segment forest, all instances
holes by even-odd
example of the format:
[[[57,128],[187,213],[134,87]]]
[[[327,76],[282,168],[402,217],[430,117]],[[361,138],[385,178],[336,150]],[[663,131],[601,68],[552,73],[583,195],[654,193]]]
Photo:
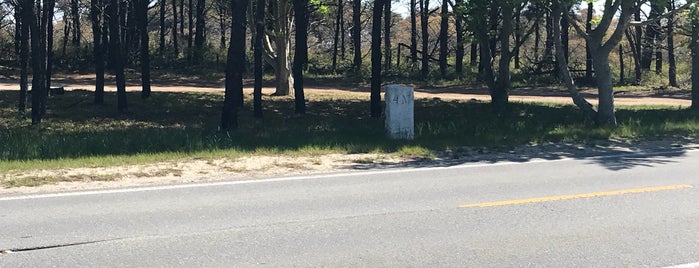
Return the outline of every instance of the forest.
[[[29,87],[27,78],[31,68],[32,88],[38,92],[49,92],[53,70],[95,72],[95,104],[103,103],[104,70],[114,73],[118,92],[118,110],[126,109],[124,68],[140,69],[142,84],[142,98],[150,96],[150,70],[175,64],[179,66],[208,65],[226,58],[226,95],[221,128],[235,127],[235,106],[242,102],[241,78],[251,69],[258,82],[268,69],[273,69],[277,95],[296,94],[296,113],[304,113],[303,72],[318,74],[345,74],[358,78],[372,78],[372,116],[380,116],[378,93],[383,80],[403,74],[409,78],[427,79],[431,77],[450,79],[474,75],[489,88],[493,104],[499,109],[505,108],[514,68],[520,75],[540,79],[562,77],[576,103],[587,114],[601,123],[614,125],[613,104],[604,100],[612,95],[612,84],[641,84],[645,73],[665,74],[668,86],[678,87],[677,50],[690,50],[693,24],[692,3],[672,1],[538,1],[443,1],[431,4],[429,0],[393,1],[321,1],[235,1],[175,0],[171,1],[42,1],[7,0],[2,3],[2,63],[19,69],[21,94],[18,107],[20,115],[25,112],[24,98]],[[577,95],[572,79],[599,86],[601,103],[598,112]],[[43,93],[31,97],[33,123],[39,123],[47,105]],[[394,5],[408,13],[396,13]],[[611,71],[613,57],[616,71]],[[680,63],[691,61],[681,57]]]

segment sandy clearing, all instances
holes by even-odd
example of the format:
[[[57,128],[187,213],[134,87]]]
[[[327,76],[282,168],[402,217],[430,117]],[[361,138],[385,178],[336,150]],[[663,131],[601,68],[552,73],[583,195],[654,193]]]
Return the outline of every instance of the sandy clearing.
[[[688,107],[692,104],[689,96],[649,96],[645,93],[621,92],[624,94],[619,94],[615,96],[615,104],[622,105],[664,105]],[[435,98],[450,100],[470,100],[489,101],[490,97],[484,90],[463,88],[463,93],[459,92],[458,87],[453,87],[447,92],[430,92],[434,89],[427,89],[417,87],[415,94],[416,98],[430,99]],[[516,102],[545,102],[573,104],[572,99],[563,92],[558,91],[556,92],[536,92],[532,95],[528,94],[526,90],[520,90],[514,89],[510,95],[510,100]],[[199,86],[188,85],[184,86],[180,86],[170,85],[166,86],[152,85],[151,90],[155,92],[189,92],[218,93],[223,94],[223,87]],[[333,94],[354,95],[369,98],[369,92],[362,88],[355,89],[351,88],[343,88],[317,87],[311,86],[305,88],[305,93],[310,94]],[[64,86],[66,90],[87,90],[93,88],[92,84],[87,84],[65,83],[60,81],[54,84],[57,86]],[[0,90],[18,90],[18,85],[4,81],[0,83]],[[587,100],[596,106],[598,100],[592,90],[587,90]],[[140,91],[140,85],[130,84],[127,87],[127,92],[136,92]],[[263,87],[263,94],[270,95],[275,92],[273,87]],[[116,86],[106,85],[105,91],[112,92],[116,91]],[[252,94],[252,88],[247,86],[244,90],[246,94]]]

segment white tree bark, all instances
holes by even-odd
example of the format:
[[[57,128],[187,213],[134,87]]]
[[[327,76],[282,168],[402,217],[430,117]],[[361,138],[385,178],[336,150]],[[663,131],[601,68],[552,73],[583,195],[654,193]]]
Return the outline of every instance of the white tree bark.
[[[275,73],[276,85],[276,92],[272,95],[281,96],[291,95],[293,87],[293,78],[291,74],[290,46],[291,32],[293,25],[292,6],[290,0],[271,0],[275,2],[269,12],[272,24],[265,33],[265,51],[264,56],[265,62],[273,67]]]

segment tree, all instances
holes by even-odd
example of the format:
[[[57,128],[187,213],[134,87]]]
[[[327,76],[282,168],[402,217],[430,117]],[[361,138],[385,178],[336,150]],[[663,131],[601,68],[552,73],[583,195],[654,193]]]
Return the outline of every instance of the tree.
[[[381,63],[382,59],[381,50],[381,18],[385,4],[383,1],[391,1],[389,0],[374,0],[372,23],[372,32],[371,37],[372,41],[371,46],[371,84],[370,107],[370,113],[372,118],[381,117],[381,99],[380,95],[381,87],[381,69],[382,71]]]
[[[305,102],[303,69],[307,61],[308,55],[307,49],[308,27],[308,0],[293,0],[294,16],[296,21],[295,38],[295,50],[294,61],[292,69],[294,80],[295,110],[296,114],[304,114],[306,110]]]
[[[648,23],[646,23],[645,35],[642,47],[641,60],[641,66],[643,70],[650,70],[651,68],[653,56],[657,48],[657,42],[662,34],[662,30],[658,18],[661,15],[663,7],[658,3],[660,1],[650,1],[650,12],[648,16]]]
[[[411,27],[410,34],[410,56],[413,67],[415,67],[417,63],[417,22],[416,17],[417,19],[417,4],[416,0],[410,0],[410,23]]]
[[[691,94],[692,98],[691,105],[691,109],[695,110],[699,110],[699,12],[698,7],[694,6],[693,7],[690,13],[691,39],[690,47],[691,51],[691,61],[692,65],[691,70],[691,77],[692,85]]]
[[[173,17],[172,34],[172,39],[175,57],[176,58],[177,58],[179,53],[177,35],[178,37],[177,30],[178,23],[177,16],[177,0],[172,0],[172,6],[173,14],[172,19]]]
[[[353,66],[355,72],[359,72],[361,68],[362,63],[361,46],[361,0],[353,0],[353,4],[352,27],[352,38],[354,51]]]
[[[464,26],[463,15],[465,11],[463,10],[464,6],[464,0],[455,0],[454,12],[455,14],[456,41],[456,50],[455,54],[456,58],[455,65],[455,70],[456,74],[460,76],[463,75],[463,60],[465,52],[464,41]]]
[[[560,29],[560,18],[563,13],[563,3],[559,0],[554,2],[553,20],[554,26],[554,37],[556,41],[556,53],[557,61],[561,75],[572,96],[574,102],[586,115],[594,120],[598,125],[615,127],[617,124],[614,107],[613,88],[609,58],[610,53],[616,48],[629,25],[630,18],[636,7],[634,1],[622,0],[606,0],[602,16],[596,28],[588,33],[577,24],[573,24],[579,35],[583,36],[589,44],[598,91],[599,101],[598,110],[594,109],[590,103],[581,96],[571,77],[562,49],[562,45]],[[607,34],[614,19],[618,21],[611,35]],[[615,16],[620,9],[619,16]]]
[[[33,23],[30,19],[31,17],[32,7],[31,1],[18,1],[15,7],[16,17],[16,26],[19,30],[15,39],[17,41],[19,53],[20,77],[20,87],[18,107],[18,119],[24,119],[26,112],[26,95],[28,91],[28,74],[29,52],[30,49],[29,44],[29,26]]]
[[[479,44],[481,58],[480,65],[483,74],[482,77],[488,87],[492,103],[496,111],[501,112],[507,110],[509,101],[509,90],[511,86],[511,81],[510,64],[512,57],[512,53],[510,39],[514,31],[513,17],[515,13],[515,9],[521,8],[518,1],[501,1],[488,3],[478,2],[470,3],[469,17],[471,17],[471,29],[474,33],[475,37]],[[495,56],[496,48],[499,43],[500,52],[497,72],[493,67]],[[517,43],[513,50],[517,50],[522,43]],[[536,22],[529,33],[533,32],[537,24]],[[501,20],[500,28],[496,23]]]
[[[46,114],[47,104],[48,98],[48,94],[51,87],[53,67],[53,57],[54,31],[53,22],[54,14],[55,0],[49,0],[44,3],[43,8],[43,16],[41,21],[42,25],[42,31],[45,31],[45,35],[44,40],[46,42],[45,63],[44,71],[46,72],[45,77],[45,96],[43,96],[41,100],[41,104],[40,108],[42,116]]]
[[[264,48],[263,41],[264,37],[263,33],[265,29],[265,22],[264,18],[265,12],[265,0],[256,0],[256,10],[254,14],[255,22],[254,49],[254,80],[253,103],[254,116],[259,118],[263,116],[262,103],[262,91],[263,69],[263,62],[262,57]]]
[[[124,58],[122,50],[120,25],[119,14],[119,0],[110,0],[107,8],[109,31],[110,36],[109,39],[109,45],[111,65],[116,76],[117,96],[117,109],[119,113],[124,112],[127,108],[127,101],[123,58]]]
[[[267,13],[269,14],[265,40],[265,61],[273,67],[275,73],[276,83],[276,92],[272,95],[279,96],[285,96],[290,95],[293,84],[293,80],[291,72],[290,50],[291,28],[293,24],[292,8],[290,0],[282,0],[278,1],[270,1]]]
[[[141,74],[142,93],[141,96],[144,99],[149,98],[151,94],[150,75],[150,56],[149,47],[148,20],[148,8],[149,0],[136,0],[135,2],[139,28],[140,40],[140,52]]]
[[[448,34],[449,23],[448,4],[448,0],[442,0],[441,11],[440,31],[439,36],[439,49],[440,53],[439,58],[439,65],[440,73],[442,77],[446,76],[447,68]]]
[[[667,23],[667,39],[668,61],[668,75],[669,85],[673,87],[678,87],[677,76],[677,71],[675,54],[674,35],[674,30],[675,18],[674,11],[676,7],[674,0],[668,0],[668,10],[670,13]]]
[[[392,56],[391,47],[391,37],[392,19],[391,0],[384,0],[385,7],[383,8],[384,12],[384,49],[385,63],[384,68],[386,72],[390,71],[391,67]]]
[[[194,44],[195,42],[195,48],[197,52],[197,58],[201,57],[201,54],[204,48],[204,40],[205,36],[204,34],[206,25],[205,12],[205,0],[197,0],[196,11],[197,9],[196,16],[196,32],[195,39]]]
[[[192,51],[193,43],[194,35],[193,37],[194,27],[194,9],[193,0],[188,0],[188,10],[187,15],[188,19],[187,28],[188,26],[187,43],[187,47],[188,51],[187,55],[188,61],[192,62]]]
[[[332,65],[332,72],[336,72],[337,68],[338,48],[339,39],[341,34],[341,28],[344,23],[344,0],[337,0],[337,9],[335,23],[335,28],[333,42]]]
[[[50,14],[52,18],[52,11],[48,10],[53,8],[54,0],[43,0],[39,1],[23,1],[22,7],[23,11],[22,22],[30,22],[32,70],[33,71],[32,84],[32,124],[35,125],[40,123],[45,112],[47,95],[48,92],[46,75],[47,71],[47,35],[48,23],[53,23],[49,18]]]
[[[238,128],[237,113],[238,107],[242,106],[243,76],[245,69],[245,51],[246,29],[246,13],[249,0],[231,0],[231,6],[232,16],[230,38],[230,44],[228,50],[226,69],[225,94],[221,120],[221,130],[225,131]]]
[[[95,72],[96,76],[95,83],[95,89],[94,104],[104,104],[104,75],[105,71],[104,60],[104,50],[102,40],[102,30],[104,17],[102,12],[104,5],[104,0],[91,0],[90,9],[90,16],[92,25],[93,37],[93,59],[95,67]]]
[[[592,81],[592,57],[590,53],[590,45],[587,41],[585,49],[586,53],[585,76],[586,81]],[[590,0],[586,0],[587,2],[586,23],[585,25],[586,33],[591,33],[592,29],[592,22],[594,11],[594,2]]]
[[[159,8],[160,6],[159,13],[159,30],[160,28],[159,35],[159,49],[161,56],[163,55],[165,48],[165,37],[166,33],[165,26],[165,20],[166,4],[166,0],[159,0]]]
[[[429,48],[429,34],[428,30],[429,22],[429,0],[420,0],[420,12],[421,24],[422,46],[421,71],[421,75],[423,79],[428,79],[429,73],[429,56],[428,52]]]
[[[636,24],[633,28],[630,27],[625,33],[625,35],[633,56],[635,83],[640,84],[642,77],[641,57],[642,49],[641,39],[642,37],[642,28],[640,24]],[[640,8],[637,8],[634,12],[634,21],[640,21],[641,19]]]
[[[80,47],[81,38],[81,21],[79,9],[79,0],[70,0],[71,19],[72,21],[73,31],[73,37],[72,42],[75,47]]]

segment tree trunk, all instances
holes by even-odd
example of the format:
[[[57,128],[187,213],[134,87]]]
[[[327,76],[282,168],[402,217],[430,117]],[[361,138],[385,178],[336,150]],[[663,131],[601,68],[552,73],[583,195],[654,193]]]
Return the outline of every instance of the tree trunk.
[[[562,11],[558,2],[554,2],[552,14],[553,18],[554,41],[556,49],[556,62],[562,79],[572,97],[574,103],[585,115],[587,117],[593,120],[597,120],[597,111],[595,111],[593,105],[586,100],[580,93],[570,73],[570,71],[565,60],[565,56],[563,52],[562,46],[561,30],[559,26],[560,18]],[[589,47],[589,42],[586,46]]]
[[[669,18],[668,16],[667,31],[667,39],[668,61],[668,73],[669,85],[673,87],[678,87],[677,76],[677,71],[675,54],[674,41],[674,28],[675,18],[674,13],[672,13],[675,9],[675,5],[674,0],[668,0],[668,10],[671,12]]]
[[[50,89],[52,84],[53,63],[53,59],[54,29],[53,24],[54,12],[55,0],[50,0],[47,2],[46,15],[46,39],[47,43],[46,52],[46,86],[47,94]],[[46,104],[47,98],[44,98],[44,102],[42,104],[42,113],[45,114],[46,112]]]
[[[370,111],[371,117],[376,118],[381,117],[381,99],[380,95],[381,89],[381,63],[382,59],[381,50],[381,18],[383,11],[382,9],[385,5],[383,1],[391,1],[389,0],[374,0],[372,22],[372,32],[371,37],[372,41],[371,46],[371,84],[370,107]]]
[[[343,9],[340,26],[340,56],[342,60],[346,60],[346,34],[344,10],[344,0],[343,3]],[[340,1],[342,0],[337,0]]]
[[[522,37],[521,26],[522,23],[521,18],[521,9],[517,9],[516,13],[515,14],[515,21],[514,40],[514,45],[519,44],[523,41],[521,41]],[[520,69],[521,65],[520,60],[520,46],[517,46],[513,52],[514,64],[514,68],[516,69]]]
[[[339,40],[340,36],[340,30],[342,22],[344,11],[344,0],[337,0],[337,10],[335,22],[335,28],[333,42],[332,65],[332,70],[334,74],[337,69],[338,47]]]
[[[569,56],[569,37],[570,21],[570,17],[568,16],[568,12],[569,12],[571,7],[569,6],[565,6],[564,13],[561,19],[561,34],[562,48],[566,61],[567,62],[568,62]]]
[[[33,1],[25,1],[23,10],[28,10],[23,18],[23,22],[30,22],[31,40],[31,47],[32,69],[33,72],[31,96],[32,100],[32,124],[36,125],[40,123],[43,115],[41,111],[42,103],[46,96],[47,89],[45,88],[46,84],[45,78],[46,56],[46,25],[44,21],[45,14],[42,10],[41,2],[46,6],[46,1],[37,1],[35,11],[33,11]]]
[[[18,29],[16,38],[18,42],[20,73],[20,87],[18,107],[18,119],[24,119],[26,114],[26,104],[28,88],[28,74],[29,52],[30,49],[29,44],[29,39],[30,37],[29,26],[34,23],[31,21],[32,15],[27,13],[32,13],[32,1],[24,1],[17,4],[15,12],[17,13],[16,20],[17,30]]]
[[[149,0],[137,0],[135,4],[136,4],[136,11],[138,19],[139,26],[140,42],[140,53],[142,94],[141,95],[142,99],[149,98],[151,94],[150,75],[150,57],[149,48],[148,21],[148,8]]]
[[[117,109],[119,113],[124,112],[127,108],[127,101],[123,60],[124,56],[122,52],[122,47],[119,26],[120,28],[119,11],[119,0],[110,0],[107,8],[107,12],[109,16],[108,25],[109,23],[109,32],[110,36],[109,41],[109,45],[112,64],[112,67],[115,73],[117,90]]]
[[[692,65],[691,70],[691,78],[692,84],[691,97],[692,95],[691,109],[699,111],[699,19],[695,16],[691,16],[691,45],[690,43]]]
[[[104,74],[105,70],[104,61],[104,50],[102,40],[103,15],[102,14],[104,5],[102,0],[91,0],[90,16],[92,25],[93,37],[93,57],[95,68],[96,77],[95,82],[95,89],[94,104],[104,104]]]
[[[392,18],[391,1],[389,0],[385,1],[383,0],[385,5],[384,10],[384,38],[385,44],[384,46],[385,64],[384,68],[386,72],[390,72],[392,62],[391,39]]]
[[[410,39],[410,56],[413,67],[415,67],[417,63],[417,19],[416,21],[417,15],[417,4],[416,0],[410,0],[410,22],[411,26]]]
[[[619,65],[620,69],[619,76],[619,84],[624,84],[625,82],[625,68],[624,59],[623,46],[621,45],[619,45],[618,53],[619,59]]]
[[[635,28],[635,42],[636,46],[634,52],[635,76],[635,80],[636,84],[640,84],[642,80],[642,69],[643,71],[642,62],[642,58],[643,44],[642,37],[642,27],[638,24]],[[640,7],[634,12],[634,18],[637,22],[641,20],[641,12]]]
[[[262,93],[263,71],[263,61],[262,57],[264,48],[263,44],[265,25],[265,8],[266,0],[257,0],[256,5],[256,10],[254,15],[255,19],[255,23],[254,48],[254,78],[253,101],[253,111],[255,117],[260,118],[263,116],[262,103]]]
[[[245,53],[246,31],[246,11],[249,0],[231,0],[232,20],[231,24],[230,43],[228,51],[226,70],[226,83],[224,102],[221,120],[221,130],[226,131],[238,127],[237,115],[238,105],[242,105],[242,99],[237,99],[242,97],[243,85],[243,76],[245,69]]]
[[[179,13],[180,31],[180,35],[183,39],[184,37],[184,23],[185,19],[184,14],[184,6],[185,0],[180,0],[179,7]]]
[[[177,16],[177,0],[172,0],[172,4],[173,14],[172,19],[173,17],[172,35],[172,39],[174,51],[174,55],[175,59],[177,58],[179,54],[178,42],[177,35],[178,37],[177,30],[178,23]]]
[[[632,56],[634,67],[634,83],[636,84],[640,84],[642,76],[640,59],[640,55],[638,52],[638,46],[640,46],[640,42],[635,41],[635,34],[633,33],[629,30],[628,29],[625,33],[626,38],[630,48],[633,58]]]
[[[439,36],[439,49],[440,53],[439,58],[439,67],[441,76],[445,77],[447,73],[447,53],[448,49],[447,45],[448,39],[449,18],[448,13],[448,0],[442,0],[441,11],[440,31]]]
[[[43,77],[44,85],[43,95],[40,99],[40,104],[39,108],[42,118],[46,113],[49,89],[51,85],[51,69],[53,53],[52,54],[53,46],[53,20],[55,0],[47,0],[43,2],[42,9],[43,9],[40,21],[41,25],[39,30],[42,31],[41,40],[44,51],[42,57],[43,63],[42,69],[45,73]]]
[[[205,10],[205,0],[197,0],[196,26],[195,44],[195,48],[197,52],[197,56],[201,58],[201,53],[203,52],[205,40],[204,41],[205,36],[204,34],[206,25]]]
[[[662,52],[658,47],[656,51],[655,54],[655,73],[659,75],[662,74],[663,57]]]
[[[428,30],[429,24],[429,0],[420,0],[421,27],[422,43],[421,71],[422,79],[427,80],[429,77],[429,34]]]
[[[477,42],[472,42],[470,45],[470,65],[474,67],[478,65],[478,53],[479,51]]]
[[[187,27],[188,25],[187,46],[187,51],[188,49],[187,56],[188,60],[191,64],[192,60],[192,57],[193,51],[192,51],[194,35],[194,9],[193,0],[188,0],[188,13],[187,11],[188,22]]]
[[[128,43],[127,41],[129,25],[127,25],[127,5],[131,3],[131,1],[127,1],[129,2],[119,0],[119,8],[118,13],[119,21],[119,28],[121,32],[120,34],[122,47],[124,49],[128,49]],[[128,57],[129,55],[128,51],[124,51],[121,55]]]
[[[494,88],[491,88],[491,101],[495,106],[496,110],[500,112],[508,110],[509,96],[509,90],[511,86],[511,80],[510,65],[511,59],[510,40],[513,30],[512,17],[513,19],[513,7],[506,3],[506,2],[501,3],[502,23],[501,32],[499,37],[500,49],[500,57],[499,61],[497,81]]]
[[[74,47],[78,48],[80,47],[81,39],[81,21],[79,9],[79,0],[70,0],[71,15],[73,30],[73,38],[72,43]]]
[[[165,49],[165,15],[166,10],[165,9],[166,4],[166,0],[160,0],[159,21],[160,30],[159,35],[159,51],[162,57]]]
[[[307,61],[307,50],[308,44],[307,40],[308,34],[308,0],[293,0],[294,15],[296,23],[295,36],[295,48],[294,61],[292,69],[294,79],[295,113],[300,114],[304,114],[306,110],[304,91],[304,84],[303,69]]]
[[[596,70],[595,75],[597,84],[599,101],[597,123],[604,126],[616,126],[617,123],[615,115],[613,91],[613,84],[611,74],[611,69],[609,65],[609,55],[593,48],[591,52],[593,56],[593,68]]]
[[[533,56],[533,60],[535,64],[539,64],[539,51],[541,39],[540,26],[538,21],[536,21],[535,24],[535,36],[534,41]]]
[[[273,96],[285,96],[290,95],[293,84],[293,79],[291,71],[290,50],[291,29],[293,20],[292,15],[293,10],[290,1],[273,1],[267,13],[272,15],[270,20],[273,25],[267,27],[273,27],[274,31],[267,31],[266,42],[265,59],[273,68],[275,72],[276,84],[276,90]]]
[[[21,52],[21,46],[20,46],[22,34],[21,32],[22,20],[21,5],[23,4],[18,2],[13,5],[14,11],[13,15],[15,23],[14,26],[14,42],[15,40],[14,47],[16,55],[19,55]]]
[[[71,26],[69,21],[67,19],[64,23],[64,29],[63,27],[64,34],[62,42],[61,57],[64,58],[66,57],[66,51],[68,42],[70,38],[70,30]]]
[[[226,46],[226,16],[225,12],[220,14],[219,15],[219,23],[221,36],[220,37],[220,43],[219,45],[221,49],[225,48]],[[198,32],[199,32],[198,28],[197,31]]]
[[[476,18],[476,28],[474,32],[474,39],[479,42],[479,51],[480,55],[479,68],[479,73],[482,79],[486,84],[492,95],[492,91],[495,87],[496,76],[494,72],[492,64],[493,58],[490,41],[489,28],[484,27],[485,25],[489,25],[488,21],[493,19],[488,17],[494,15],[492,12],[488,12]]]
[[[585,76],[585,80],[589,82],[592,80],[592,56],[590,50],[590,44],[586,40],[586,55]],[[594,11],[594,1],[588,1],[587,4],[586,28],[586,33],[590,33],[592,30],[592,22]]]
[[[353,64],[355,72],[359,72],[361,68],[362,63],[361,48],[361,0],[353,0],[353,20],[352,37],[354,49],[354,55]]]
[[[661,34],[660,23],[656,18],[660,15],[661,10],[659,5],[655,1],[651,1],[651,5],[650,12],[647,19],[651,22],[647,24],[645,31],[646,33],[642,47],[641,60],[641,66],[643,70],[649,70],[651,69],[653,54],[657,47],[656,42],[660,35]]]
[[[465,51],[464,44],[464,40],[463,9],[464,4],[463,0],[455,0],[455,6],[454,10],[455,16],[456,40],[456,50],[455,54],[456,58],[455,63],[455,71],[458,76],[463,76],[463,62]]]
[[[102,25],[101,29],[102,37],[101,36],[102,52],[104,53],[105,65],[105,70],[111,69],[112,65],[110,52],[109,45],[110,27],[107,12],[107,8],[109,4],[109,0],[101,0],[101,10],[102,8],[101,15]]]
[[[546,37],[544,45],[544,49],[543,60],[546,64],[549,64],[553,62],[553,49],[554,45],[553,38],[553,24],[551,16],[551,12],[548,12],[546,16],[546,21],[545,25],[546,31]]]

